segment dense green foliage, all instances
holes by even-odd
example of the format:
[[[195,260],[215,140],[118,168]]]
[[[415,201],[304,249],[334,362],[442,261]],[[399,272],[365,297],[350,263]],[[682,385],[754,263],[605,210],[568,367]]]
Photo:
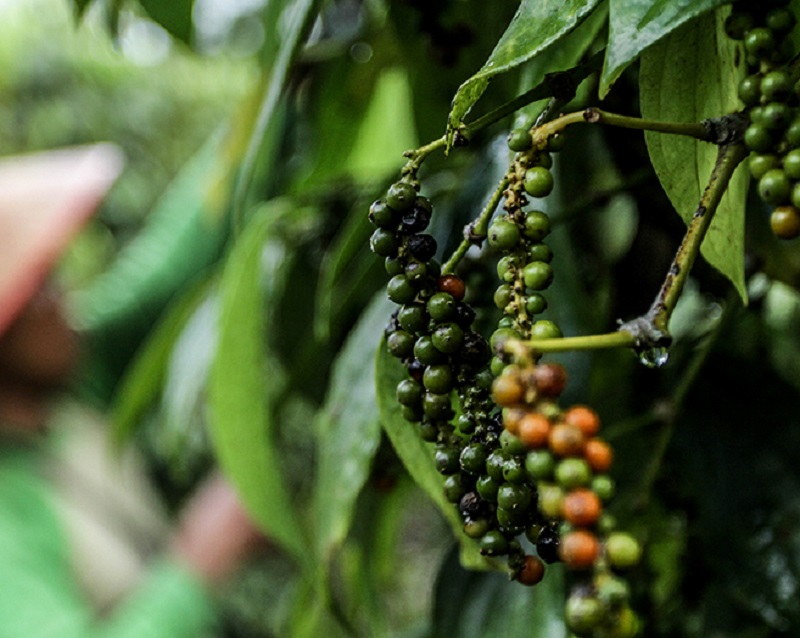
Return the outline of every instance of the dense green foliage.
[[[562,609],[571,574],[553,564],[543,583],[530,590],[508,582],[460,531],[464,523],[444,495],[431,448],[404,419],[394,393],[403,372],[380,343],[390,314],[383,261],[369,251],[369,206],[398,178],[405,151],[446,135],[449,152],[430,155],[418,172],[423,194],[433,202],[432,232],[444,262],[462,240],[462,229],[480,214],[509,165],[508,131],[530,125],[558,87],[551,74],[564,70],[581,85],[556,106],[559,113],[595,106],[626,115],[687,124],[737,111],[744,56],[722,26],[730,8],[721,0],[523,0],[518,6],[474,0],[329,2],[280,0],[263,8],[263,87],[226,132],[200,148],[120,257],[75,294],[76,312],[97,349],[86,383],[112,402],[121,439],[143,429],[155,433],[185,481],[204,467],[205,440],[278,550],[248,576],[268,593],[256,602],[239,603],[240,634],[292,636],[568,636]],[[793,636],[800,630],[800,559],[797,401],[800,397],[800,254],[771,235],[765,203],[747,194],[749,175],[739,167],[704,242],[702,253],[670,323],[669,363],[648,369],[627,349],[547,355],[565,365],[570,378],[563,401],[594,406],[616,451],[614,515],[644,543],[644,561],[630,574],[632,601],[648,636]],[[564,149],[554,156],[554,192],[541,202],[552,223],[547,319],[557,323],[566,337],[608,332],[648,310],[715,164],[716,147],[692,138],[581,124],[563,130]],[[501,315],[494,305],[498,251],[506,240],[496,235],[493,247],[469,250],[457,269],[478,312],[475,325],[488,337]],[[172,13],[142,0],[140,7],[173,35],[191,43],[191,2],[174,3]],[[470,127],[480,116],[532,89],[533,96],[492,125]],[[138,91],[157,80],[141,68]],[[156,134],[153,149],[166,153],[167,136]],[[156,125],[148,111],[137,129]],[[194,136],[205,127],[182,124]],[[134,120],[109,118],[116,127]]]

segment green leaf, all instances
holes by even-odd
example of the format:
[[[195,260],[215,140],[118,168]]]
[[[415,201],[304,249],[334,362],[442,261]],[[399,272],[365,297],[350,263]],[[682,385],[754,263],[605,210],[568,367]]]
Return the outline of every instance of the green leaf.
[[[356,500],[369,474],[373,458],[380,442],[380,418],[376,402],[373,366],[375,335],[382,333],[391,310],[390,303],[381,293],[367,309],[347,340],[334,365],[328,395],[317,422],[317,447],[318,469],[315,486],[314,505],[316,531],[314,537],[320,558],[327,562],[345,537],[352,521]]]
[[[448,118],[448,133],[454,131],[460,124],[465,116],[483,93],[494,76],[513,70],[558,42],[578,25],[601,0],[523,0],[514,18],[484,65],[479,71],[460,86],[453,100],[453,106]]]
[[[285,207],[265,206],[249,223],[237,241],[225,265],[220,283],[220,309],[218,344],[211,371],[209,390],[209,414],[212,443],[221,467],[238,491],[246,508],[266,533],[296,557],[305,560],[306,546],[293,504],[286,487],[274,438],[276,425],[270,417],[269,403],[280,389],[282,372],[266,350],[266,333],[268,329],[264,324],[264,309],[268,308],[279,276],[284,248],[270,237],[277,222],[287,211]]]
[[[121,444],[130,437],[141,423],[143,415],[156,402],[162,387],[172,349],[184,326],[207,293],[209,282],[205,281],[200,285],[191,287],[169,307],[164,316],[149,336],[123,377],[119,391],[115,393],[113,409],[113,434],[116,443]]]
[[[506,638],[565,638],[569,635],[565,626],[563,616],[564,596],[563,571],[560,565],[547,566],[544,580],[534,587],[523,587],[509,581],[506,576],[495,573],[465,572],[452,557],[443,566],[439,574],[435,592],[434,623],[432,634],[438,638],[493,638],[500,635]]]
[[[679,29],[647,51],[641,60],[640,77],[641,114],[647,119],[684,122],[698,122],[707,118],[720,116],[738,110],[737,88],[739,73],[735,65],[737,45],[724,34],[724,13],[719,11],[706,14]],[[658,178],[676,210],[687,223],[691,218],[708,181],[717,156],[716,146],[680,136],[646,133],[649,154]],[[735,173],[721,202],[701,249],[703,255],[708,262],[729,278],[746,302],[744,275],[744,209],[749,177],[741,167]]]
[[[397,384],[406,376],[402,365],[388,353],[384,338],[378,349],[376,364],[376,377],[377,399],[382,425],[398,456],[411,476],[439,509],[461,543],[463,565],[473,569],[498,569],[497,563],[480,556],[477,542],[467,537],[463,532],[463,523],[455,506],[444,497],[444,477],[435,470],[432,448],[419,437],[416,425],[405,420],[401,413],[401,408],[395,397]]]
[[[190,45],[193,32],[193,23],[192,16],[194,0],[171,0],[167,2],[163,0],[138,0],[141,5],[150,17],[174,37]]]
[[[604,66],[600,81],[599,94],[601,99],[607,94],[611,86],[628,66],[638,58],[645,50],[689,20],[730,2],[729,0],[610,0],[609,36]],[[662,65],[669,59],[663,58]]]

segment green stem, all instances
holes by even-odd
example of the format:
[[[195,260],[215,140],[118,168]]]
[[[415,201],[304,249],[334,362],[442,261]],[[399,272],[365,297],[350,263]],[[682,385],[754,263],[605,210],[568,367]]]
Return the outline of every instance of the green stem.
[[[688,136],[699,140],[713,143],[717,140],[714,127],[704,123],[688,123],[666,122],[633,117],[607,112],[594,107],[590,107],[582,111],[570,113],[554,119],[536,128],[534,132],[534,143],[538,146],[543,146],[548,139],[570,125],[582,122],[593,124],[604,124],[624,128],[649,131]]]
[[[744,145],[739,143],[720,146],[715,166],[705,190],[689,224],[683,240],[678,249],[666,278],[647,316],[648,320],[656,330],[666,333],[670,318],[676,306],[718,206],[737,167],[746,157],[748,152]]]
[[[487,204],[476,219],[464,228],[464,238],[451,256],[442,268],[442,274],[447,274],[452,273],[463,258],[468,250],[473,245],[479,245],[487,235],[489,223],[509,183],[508,177],[504,177],[500,182]]]
[[[610,333],[562,338],[534,339],[524,341],[508,340],[505,348],[508,353],[520,355],[522,350],[533,352],[537,354],[572,351],[577,350],[605,349],[623,347],[632,347],[636,345],[636,338],[632,333],[624,331],[619,331]]]

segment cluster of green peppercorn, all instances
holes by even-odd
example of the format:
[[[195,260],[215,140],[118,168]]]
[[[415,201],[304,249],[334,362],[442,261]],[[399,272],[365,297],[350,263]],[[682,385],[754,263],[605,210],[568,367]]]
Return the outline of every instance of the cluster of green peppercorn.
[[[750,123],[743,138],[751,153],[749,164],[751,174],[758,183],[758,192],[763,201],[774,207],[769,221],[775,235],[786,240],[800,236],[800,82],[790,63],[794,52],[790,35],[797,21],[786,0],[766,0],[758,3],[749,0],[735,4],[725,23],[726,32],[732,39],[743,41],[748,74],[740,83],[738,93],[750,116]]]

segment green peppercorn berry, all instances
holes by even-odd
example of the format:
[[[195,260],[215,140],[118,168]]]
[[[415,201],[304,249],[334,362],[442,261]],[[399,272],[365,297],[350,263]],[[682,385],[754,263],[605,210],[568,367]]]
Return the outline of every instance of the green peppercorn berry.
[[[610,565],[615,568],[622,569],[630,568],[638,563],[641,557],[642,549],[638,541],[630,534],[623,532],[614,532],[607,537],[605,544],[605,553]]]
[[[497,249],[506,251],[514,249],[520,240],[520,231],[516,224],[507,219],[501,218],[492,223],[489,229],[488,239],[489,245]]]
[[[761,94],[761,78],[757,75],[751,75],[742,79],[738,87],[738,95],[740,99],[746,106],[751,107],[756,105],[760,102]]]
[[[567,601],[565,611],[565,617],[566,623],[570,630],[579,635],[587,635],[592,633],[602,624],[606,616],[606,612],[601,601],[593,596],[581,593],[579,594],[571,594]]]
[[[617,607],[629,601],[630,596],[630,588],[626,582],[622,579],[609,573],[604,573],[597,576],[594,580],[593,584],[598,598],[606,605],[612,607]]]
[[[792,185],[785,171],[781,169],[771,169],[765,173],[758,183],[758,191],[761,198],[766,202],[773,205],[779,205],[788,202],[790,198],[792,190]]]
[[[437,441],[439,437],[439,429],[433,422],[426,420],[419,423],[418,430],[419,436],[421,440],[431,443]]]
[[[428,212],[432,212],[432,204],[428,198],[423,196],[417,195],[414,200],[414,206],[422,208],[428,211]]]
[[[393,209],[383,200],[377,200],[371,205],[369,215],[369,220],[376,226],[380,228],[387,228],[396,224],[398,220],[398,213]]]
[[[417,197],[416,189],[411,184],[404,182],[399,182],[392,184],[388,191],[386,201],[390,207],[399,212],[401,212],[411,207],[414,203]]]
[[[552,174],[549,169],[539,166],[535,166],[528,169],[525,174],[523,184],[524,189],[531,197],[541,198],[545,197],[551,193],[554,186],[554,182]]]
[[[490,529],[490,524],[488,520],[484,518],[477,519],[471,519],[466,521],[464,527],[464,534],[470,538],[475,539],[482,538]]]
[[[560,486],[567,490],[588,485],[592,478],[592,472],[591,468],[586,460],[582,458],[566,458],[557,463],[554,471],[555,479]]]
[[[725,20],[724,27],[726,33],[731,39],[738,40],[743,40],[747,31],[753,27],[753,16],[749,12],[739,11],[734,8]]]
[[[793,206],[778,206],[772,212],[770,216],[770,226],[773,233],[777,238],[788,240],[794,239],[800,236],[800,210]]]
[[[498,260],[497,267],[497,273],[500,280],[510,284],[514,279],[516,270],[519,266],[519,258],[512,255],[507,255]]]
[[[446,362],[446,357],[436,348],[430,335],[421,335],[415,343],[413,352],[416,359],[426,366],[437,365]]]
[[[427,272],[427,268],[426,264],[418,261],[412,260],[405,266],[404,273],[410,281],[420,284],[426,278]]]
[[[750,109],[750,119],[752,124],[758,124],[763,126],[764,122],[764,107],[760,105],[756,105]]]
[[[385,269],[386,273],[390,276],[394,276],[405,272],[403,262],[395,256],[387,256],[384,261]]]
[[[503,479],[508,482],[515,483],[524,483],[528,478],[522,458],[518,456],[511,456],[504,462],[502,473]]]
[[[791,193],[791,202],[793,207],[800,209],[800,182],[798,182],[793,185]]]
[[[449,365],[444,364],[428,366],[425,370],[423,376],[423,384],[428,391],[438,394],[444,394],[449,393],[452,389],[455,381],[453,373]]]
[[[413,283],[403,274],[393,276],[387,284],[387,293],[390,300],[398,304],[409,304],[416,298],[417,291]]]
[[[480,541],[480,552],[482,555],[495,556],[504,554],[508,548],[508,542],[505,536],[500,532],[496,530],[491,530],[486,532]]]
[[[512,289],[510,285],[506,284],[501,284],[496,290],[494,294],[493,300],[496,307],[501,310],[505,309],[505,308],[511,300],[512,294]]]
[[[484,470],[488,453],[484,445],[479,443],[471,443],[463,448],[460,455],[460,465],[462,470],[470,474],[481,474]]]
[[[435,348],[444,354],[455,354],[461,349],[464,338],[464,334],[462,329],[457,323],[447,323],[441,324],[436,328],[431,336],[432,342]]]
[[[423,412],[421,406],[403,406],[401,410],[401,414],[405,420],[414,423],[420,422],[423,417]]]
[[[784,137],[788,145],[792,148],[800,146],[800,117],[795,117],[792,121],[787,129],[784,133]]]
[[[485,467],[487,475],[499,483],[503,481],[503,471],[507,457],[501,450],[494,450],[487,456]]]
[[[552,477],[556,464],[555,458],[549,450],[543,449],[541,450],[533,450],[527,453],[525,460],[525,466],[526,470],[531,477],[537,480],[546,480]]]
[[[761,178],[769,170],[780,167],[781,162],[778,156],[774,154],[752,154],[748,163],[750,173],[753,178],[757,180]]]
[[[488,502],[493,503],[497,501],[497,496],[500,485],[500,483],[491,477],[484,474],[479,477],[476,482],[476,491],[482,499]]]
[[[765,17],[766,26],[777,35],[785,35],[789,33],[795,25],[796,19],[792,11],[783,7],[777,7],[770,10]]]
[[[389,351],[394,357],[402,359],[410,357],[413,353],[415,339],[411,334],[403,330],[398,330],[389,335],[387,339],[387,346]]]
[[[447,321],[455,317],[457,309],[455,300],[452,295],[446,292],[437,292],[429,298],[427,305],[427,310],[430,316],[434,321],[439,322]]]
[[[791,122],[793,117],[793,110],[788,104],[781,102],[771,102],[763,106],[763,124],[769,129],[773,131],[781,131],[787,128]]]
[[[748,31],[744,37],[744,45],[747,52],[752,55],[758,58],[763,58],[772,53],[775,48],[775,39],[771,30],[763,27],[757,27]]]
[[[548,151],[540,151],[532,157],[529,166],[540,166],[549,169],[552,167],[553,161],[551,156]]]
[[[549,263],[541,261],[533,261],[525,265],[523,272],[523,279],[526,287],[532,290],[537,291],[546,289],[553,282],[554,273],[552,268]]]
[[[398,313],[398,323],[403,329],[413,334],[418,334],[426,330],[428,323],[428,317],[426,311],[425,306],[420,303],[410,303],[401,307]]]
[[[423,394],[422,389],[419,383],[411,379],[404,379],[398,383],[396,393],[397,401],[402,405],[412,407],[420,405]]]
[[[516,330],[512,328],[500,328],[494,331],[490,339],[490,346],[493,352],[497,352],[500,347],[509,339],[520,339],[521,337],[520,333]]]
[[[442,445],[437,447],[434,454],[434,463],[436,468],[441,474],[448,475],[458,472],[459,468],[459,454],[456,448]]]
[[[522,512],[509,510],[504,508],[498,507],[495,513],[497,521],[500,526],[507,534],[516,536],[524,531],[526,522]]]
[[[518,152],[522,152],[531,148],[533,141],[530,132],[524,128],[516,128],[511,131],[508,137],[508,146],[511,151]]]
[[[786,154],[783,158],[783,168],[789,178],[793,180],[797,180],[800,179],[800,149],[793,149]]]
[[[527,213],[525,219],[525,223],[523,233],[525,237],[533,241],[538,242],[548,235],[550,231],[550,220],[548,215],[542,211],[534,210]]]
[[[462,496],[468,491],[464,483],[463,477],[457,473],[450,475],[445,479],[443,489],[446,499],[451,503],[458,503]]]
[[[560,329],[553,321],[547,320],[538,320],[531,326],[530,335],[531,339],[542,339],[561,338],[563,335]]]
[[[451,399],[449,394],[438,394],[430,392],[426,392],[423,396],[423,411],[426,417],[433,420],[448,420],[452,418],[453,412],[451,404]]]
[[[475,376],[475,382],[478,388],[485,390],[490,390],[492,386],[494,379],[494,375],[489,368],[484,368],[478,372]]]
[[[541,483],[537,485],[538,493],[538,505],[539,509],[544,516],[549,519],[560,519],[564,500],[564,492],[562,488],[557,485],[550,483]]]
[[[562,150],[564,146],[565,140],[564,136],[561,134],[555,134],[548,138],[546,145],[546,150],[549,152],[558,152]]]
[[[510,483],[504,483],[499,488],[497,494],[497,502],[498,506],[510,511],[514,512],[526,510],[530,504],[532,496],[530,488],[525,485]]]
[[[615,482],[607,475],[601,474],[593,477],[591,483],[591,490],[603,501],[607,501],[611,499],[615,492]]]
[[[533,293],[528,295],[526,303],[526,311],[532,315],[539,314],[545,311],[548,305],[544,296],[538,293]]]
[[[744,141],[747,147],[752,151],[760,153],[767,153],[772,151],[775,143],[772,133],[765,125],[754,122],[745,129],[744,137]]]
[[[500,434],[499,439],[502,449],[509,455],[519,455],[527,452],[527,448],[522,441],[508,430],[504,429]]]
[[[393,232],[384,228],[378,228],[372,233],[370,240],[370,246],[372,251],[376,254],[383,257],[392,257],[396,255],[399,247],[398,240]]]
[[[475,430],[477,425],[474,419],[467,413],[461,413],[456,420],[455,426],[459,433],[467,435],[472,434]]]
[[[761,93],[764,99],[769,102],[774,101],[782,101],[787,99],[792,91],[793,84],[787,71],[783,70],[775,70],[767,73],[763,78],[761,82]]]
[[[498,322],[498,328],[512,328],[515,321],[513,317],[509,316],[503,316]]]
[[[552,249],[547,245],[543,243],[533,243],[528,248],[528,253],[529,261],[539,261],[549,263],[552,261],[553,257]]]

